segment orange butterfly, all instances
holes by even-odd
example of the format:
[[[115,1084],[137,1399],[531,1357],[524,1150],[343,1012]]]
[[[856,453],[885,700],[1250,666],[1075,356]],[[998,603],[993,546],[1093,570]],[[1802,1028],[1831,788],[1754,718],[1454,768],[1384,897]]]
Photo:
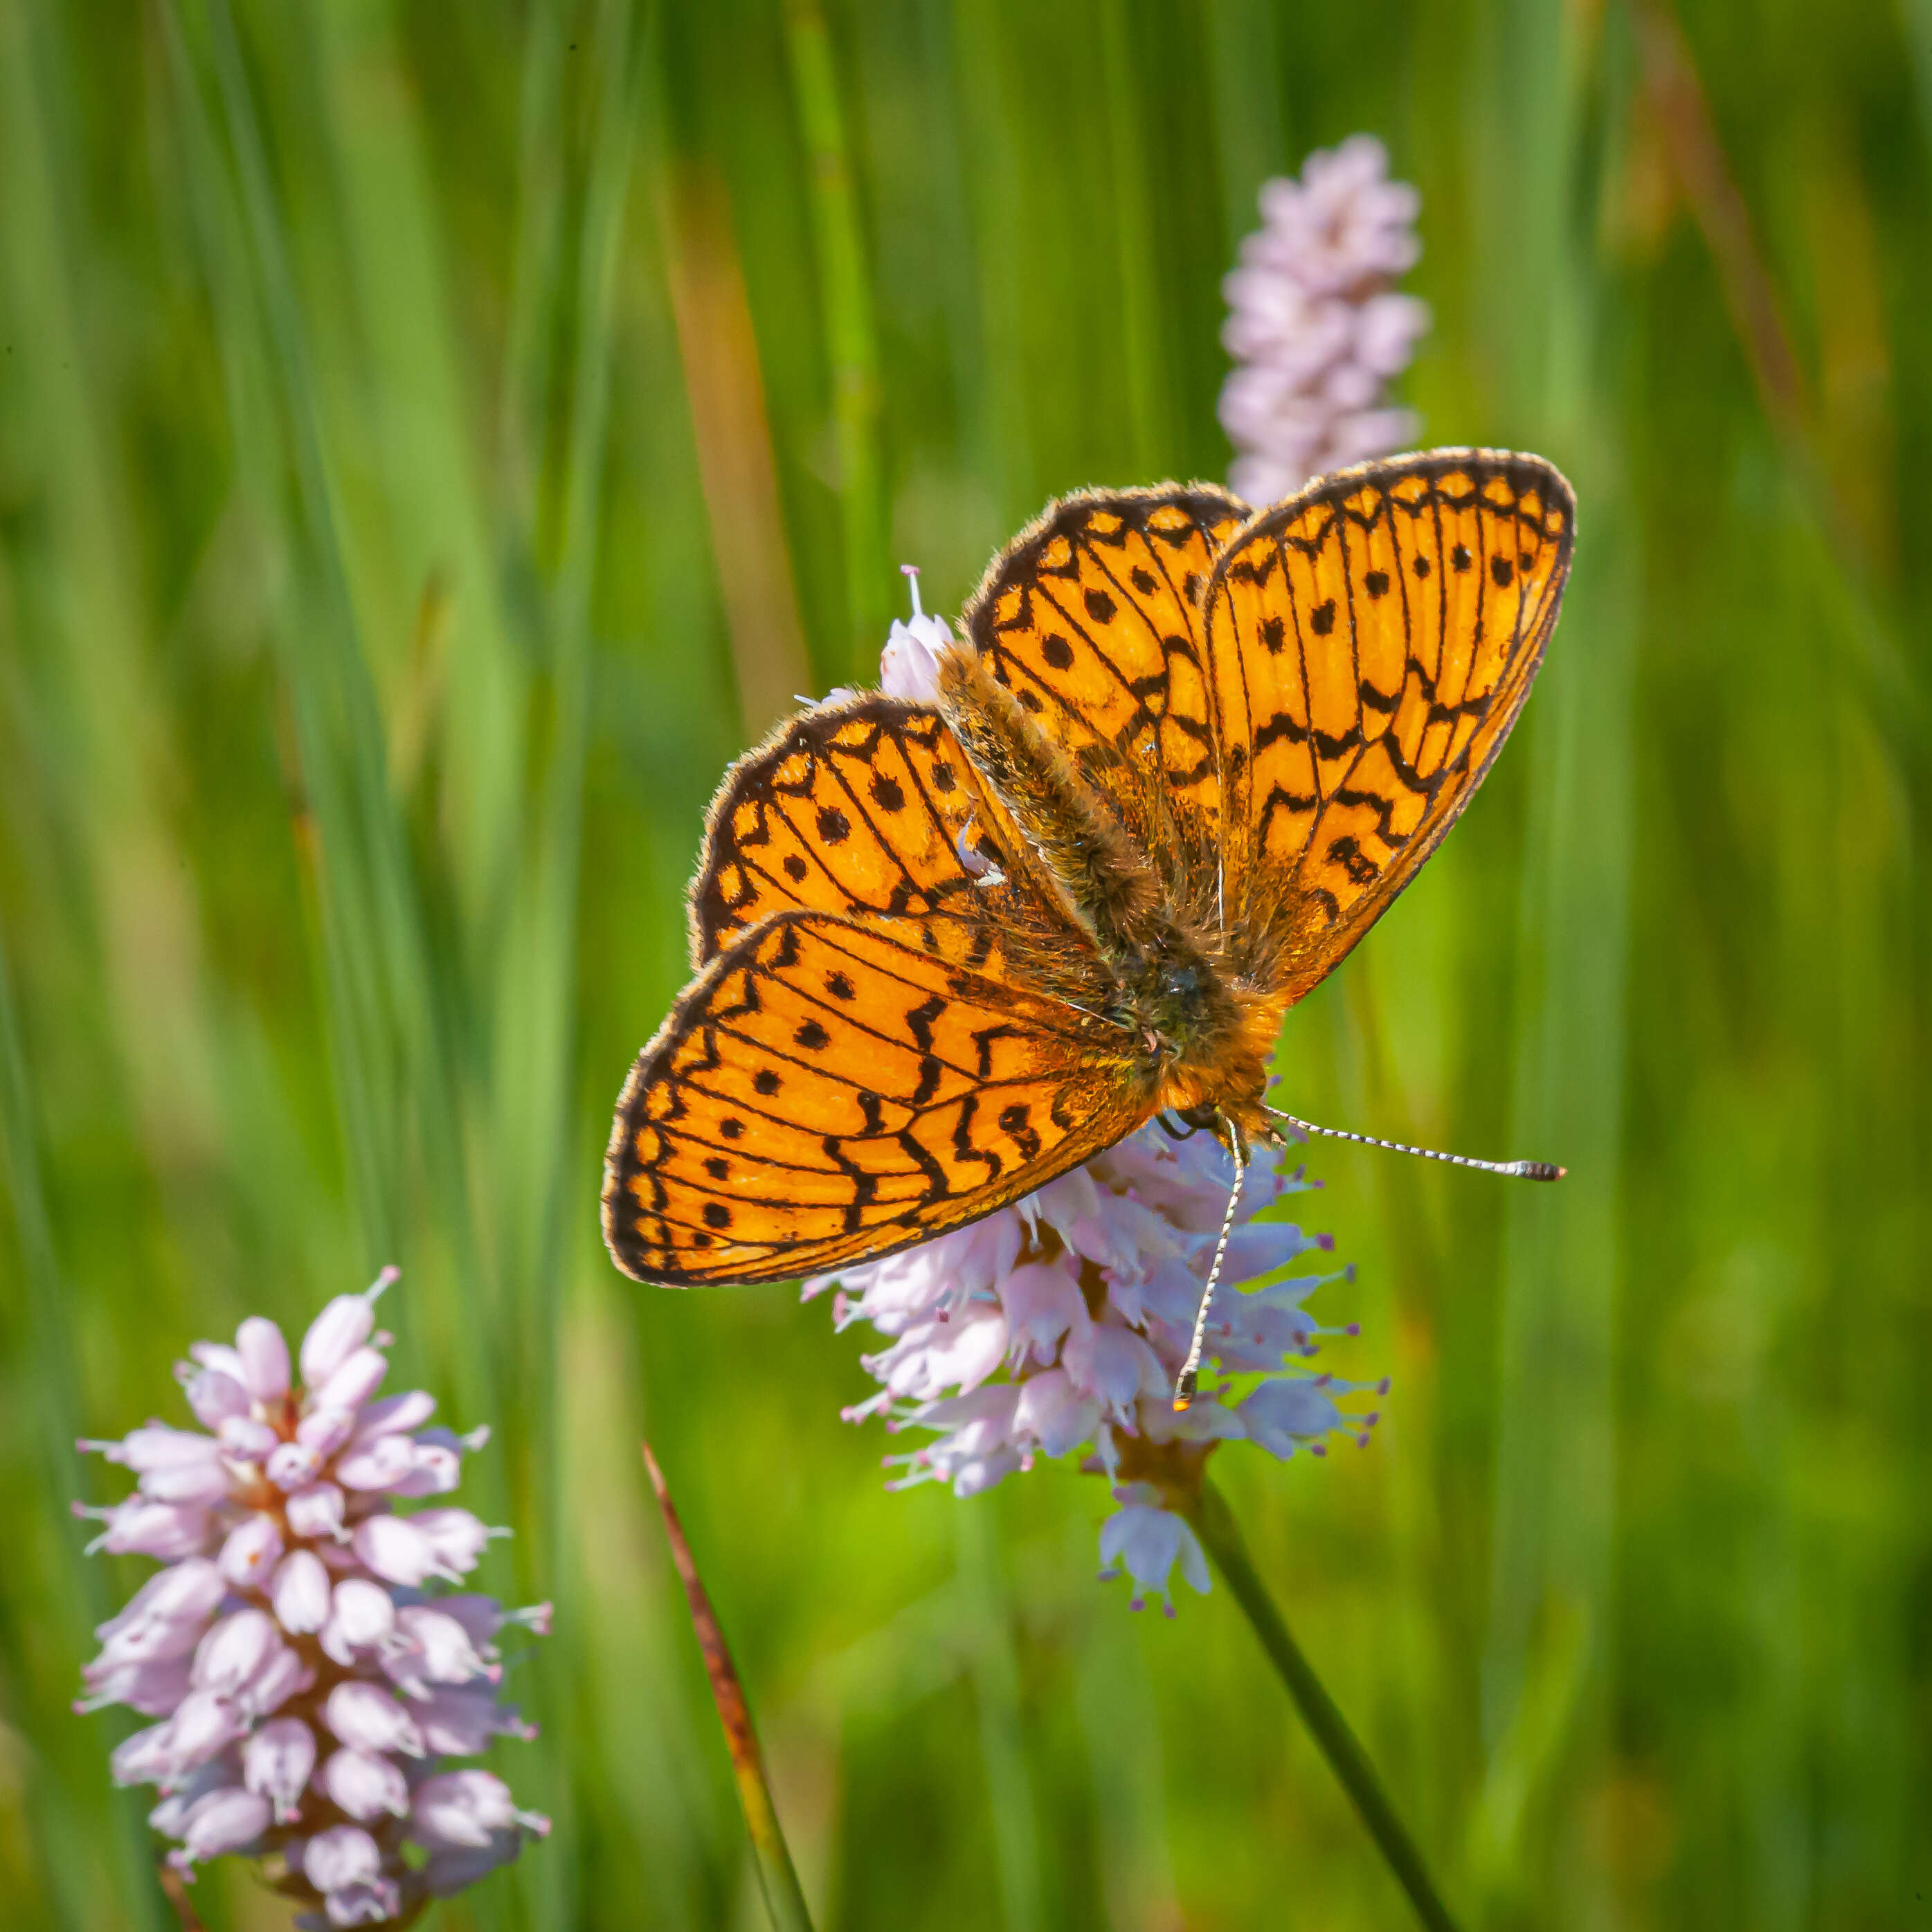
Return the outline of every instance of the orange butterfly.
[[[620,1101],[606,1162],[603,1227],[616,1264],[638,1279],[672,1286],[781,1280],[878,1257],[992,1213],[1169,1111],[1229,1142],[1278,1138],[1262,1102],[1268,1061],[1285,1013],[1343,957],[1419,868],[1473,793],[1521,710],[1556,619],[1574,536],[1573,493],[1552,466],[1530,455],[1451,448],[1340,472],[1260,514],[1208,484],[1080,494],[1057,502],[996,560],[963,615],[965,640],[943,659],[934,704],[866,694],[802,712],[728,773],[713,806],[689,907],[694,979],[634,1066]]]

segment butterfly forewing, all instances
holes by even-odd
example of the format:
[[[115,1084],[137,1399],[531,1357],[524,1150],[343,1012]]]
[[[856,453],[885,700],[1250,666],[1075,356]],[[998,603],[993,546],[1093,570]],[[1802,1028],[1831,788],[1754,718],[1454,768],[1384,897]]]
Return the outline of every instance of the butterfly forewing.
[[[959,856],[962,841],[976,844],[1004,829],[1004,815],[985,797],[966,758],[934,712],[878,694],[800,713],[730,770],[714,803],[690,902],[692,963],[700,966],[764,918],[783,910],[802,908],[896,916],[941,910],[962,894],[982,893]]]
[[[1210,851],[1220,814],[1220,761],[1206,672],[1199,602],[1219,546],[1249,513],[1244,505],[1210,484],[1081,494],[1058,501],[997,559],[964,614],[967,636],[1053,741],[1072,754],[1119,811],[1126,827],[1157,854],[1180,838],[1196,864]]]
[[[1226,761],[1226,859],[1229,893],[1244,918],[1274,932],[1284,994],[1298,999],[1330,969],[1406,884],[1467,801],[1521,708],[1556,618],[1573,542],[1574,504],[1567,483],[1540,458],[1474,451],[1448,451],[1366,466],[1330,478],[1259,516],[1235,536],[1217,562],[1207,596],[1210,663]]]
[[[1012,982],[981,921],[868,919],[790,911],[775,915],[724,951],[686,992],[634,1068],[620,1102],[606,1166],[604,1227],[614,1255],[629,1274],[668,1286],[780,1279],[888,1252],[974,1219],[1066,1171],[1139,1126],[1152,1109],[1144,1071],[1115,1028]]]

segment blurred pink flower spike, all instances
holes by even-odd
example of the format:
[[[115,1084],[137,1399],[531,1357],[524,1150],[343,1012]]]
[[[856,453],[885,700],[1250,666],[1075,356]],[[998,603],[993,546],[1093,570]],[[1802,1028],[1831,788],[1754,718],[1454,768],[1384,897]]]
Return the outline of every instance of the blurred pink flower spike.
[[[504,1660],[494,1640],[507,1627],[548,1634],[550,1606],[509,1612],[488,1596],[444,1591],[473,1570],[496,1530],[454,1505],[397,1513],[398,1501],[448,1494],[489,1433],[430,1427],[434,1401],[421,1390],[380,1397],[392,1337],[375,1329],[374,1304],[398,1276],[386,1268],[366,1292],[337,1297],[310,1324],[294,1360],[274,1322],[249,1317],[231,1345],[197,1342],[176,1372],[200,1430],[151,1421],[118,1441],[80,1444],[135,1474],[137,1489],[117,1505],[76,1511],[106,1525],[89,1549],[149,1556],[164,1565],[98,1630],[101,1653],[85,1668],[81,1712],[120,1702],[155,1720],[122,1743],[110,1760],[116,1781],[160,1787],[150,1823],[169,1840],[170,1882],[220,1856],[258,1858],[310,1928],[398,1923],[513,1858],[548,1821],[515,1807],[500,1779],[446,1762],[482,1753],[496,1736],[536,1735],[498,1696]]]
[[[1414,187],[1387,178],[1387,154],[1380,141],[1360,134],[1307,158],[1300,179],[1272,178],[1258,194],[1264,226],[1242,243],[1240,266],[1223,280],[1229,311],[1222,340],[1236,363],[1221,392],[1220,418],[1238,453],[1228,478],[1238,494],[1262,506],[1292,494],[1315,476],[1412,445],[1420,426],[1412,412],[1388,406],[1384,389],[1408,364],[1430,320],[1426,305],[1394,287],[1421,253],[1414,226],[1420,199]]]

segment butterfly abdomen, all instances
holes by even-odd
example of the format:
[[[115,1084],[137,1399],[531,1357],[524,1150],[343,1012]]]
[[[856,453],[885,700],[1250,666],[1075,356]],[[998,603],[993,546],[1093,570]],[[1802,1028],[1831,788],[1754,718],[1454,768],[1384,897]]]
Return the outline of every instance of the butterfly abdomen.
[[[956,651],[941,664],[939,710],[982,781],[1004,806],[1027,843],[1022,860],[1036,872],[1068,919],[1087,934],[1109,964],[1142,951],[1154,938],[1164,894],[1158,871],[1060,746],[1049,740],[1017,700],[976,656]]]

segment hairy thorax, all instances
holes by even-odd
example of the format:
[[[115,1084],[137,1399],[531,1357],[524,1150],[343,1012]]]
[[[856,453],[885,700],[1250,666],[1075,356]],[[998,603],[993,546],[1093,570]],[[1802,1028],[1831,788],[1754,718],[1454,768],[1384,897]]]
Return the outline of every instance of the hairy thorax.
[[[1040,962],[1043,980],[1060,982],[1070,1000],[1117,1024],[1148,1090],[1150,1108],[1209,1118],[1216,1111],[1249,1138],[1270,1138],[1261,1104],[1269,1058],[1288,1002],[1262,989],[1270,980],[1261,962],[1239,957],[1210,923],[1210,909],[1178,902],[1147,849],[1064,750],[1048,739],[1024,710],[974,658],[957,652],[941,664],[940,710],[980,780],[1019,836],[1022,850],[1008,856],[1064,918],[1066,950],[1084,964],[1071,973],[1068,959]]]

